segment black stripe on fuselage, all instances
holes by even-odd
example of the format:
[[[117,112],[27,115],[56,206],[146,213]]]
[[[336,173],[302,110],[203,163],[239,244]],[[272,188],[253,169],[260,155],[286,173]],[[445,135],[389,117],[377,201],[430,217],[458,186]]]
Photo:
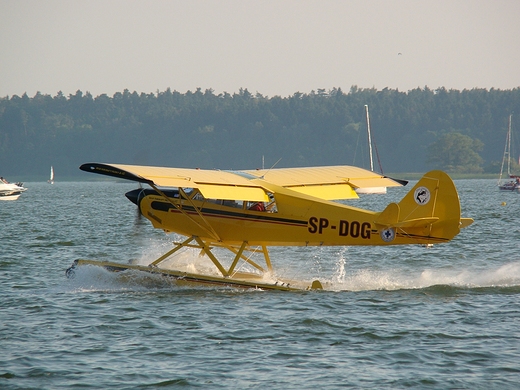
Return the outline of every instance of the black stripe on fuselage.
[[[206,216],[234,218],[244,219],[254,221],[259,221],[275,223],[283,223],[292,224],[300,226],[307,226],[307,221],[276,217],[276,213],[265,213],[265,215],[260,215],[234,211],[222,210],[210,208],[203,208],[199,210],[199,211]],[[178,211],[172,204],[159,201],[152,201],[151,206],[154,210],[167,212],[172,211]],[[196,210],[191,206],[182,205],[182,209],[189,213],[196,213]]]

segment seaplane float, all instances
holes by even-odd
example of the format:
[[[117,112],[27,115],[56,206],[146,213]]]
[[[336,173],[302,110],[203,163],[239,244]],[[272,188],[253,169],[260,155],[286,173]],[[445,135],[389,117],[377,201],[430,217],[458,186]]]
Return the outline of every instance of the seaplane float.
[[[19,182],[20,183],[8,183],[2,178],[0,181],[0,200],[17,200],[22,193],[27,190],[24,186],[23,188],[23,183]]]
[[[155,228],[184,237],[174,242],[171,249],[147,265],[98,260],[78,259],[66,271],[67,277],[73,277],[79,266],[99,266],[111,271],[141,271],[168,276],[180,283],[191,283],[278,290],[305,290],[324,289],[324,284],[318,280],[307,281],[289,280],[277,276],[274,272],[268,248],[276,246],[322,246],[435,244],[448,242],[474,221],[470,218],[462,218],[458,193],[452,180],[445,172],[435,170],[426,173],[399,203],[391,203],[383,210],[378,212],[358,208],[335,201],[357,198],[356,188],[403,186],[408,183],[353,166],[332,166],[231,171],[157,167],[99,163],[86,163],[79,168],[84,171],[137,182],[140,187],[125,194],[137,206],[139,211]],[[212,272],[202,273],[165,266],[170,258],[175,256],[184,248],[195,248],[201,258],[211,266]],[[227,253],[227,263],[216,251]],[[256,253],[260,260],[252,259],[251,253]]]

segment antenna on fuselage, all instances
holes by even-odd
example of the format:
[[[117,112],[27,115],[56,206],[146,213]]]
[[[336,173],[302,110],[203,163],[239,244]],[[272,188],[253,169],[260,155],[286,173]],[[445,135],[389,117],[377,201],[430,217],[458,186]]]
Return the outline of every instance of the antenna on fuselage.
[[[277,162],[276,160],[276,163],[271,166],[271,167],[259,178],[264,179],[266,174],[271,170],[281,161],[282,157],[281,156]]]

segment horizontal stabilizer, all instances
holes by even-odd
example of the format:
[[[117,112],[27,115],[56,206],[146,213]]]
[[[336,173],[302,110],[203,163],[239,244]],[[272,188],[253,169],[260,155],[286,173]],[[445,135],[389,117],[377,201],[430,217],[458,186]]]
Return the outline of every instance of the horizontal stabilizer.
[[[464,228],[469,226],[475,221],[471,218],[461,218],[460,221],[460,228]]]

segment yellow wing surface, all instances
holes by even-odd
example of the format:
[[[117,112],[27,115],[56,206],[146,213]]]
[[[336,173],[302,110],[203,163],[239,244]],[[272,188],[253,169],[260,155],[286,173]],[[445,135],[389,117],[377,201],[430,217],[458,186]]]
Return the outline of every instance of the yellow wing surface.
[[[89,172],[145,183],[152,183],[157,186],[162,187],[197,188],[207,198],[231,200],[269,201],[265,189],[261,182],[262,181],[326,200],[349,199],[358,197],[354,190],[358,188],[399,186],[406,185],[406,181],[392,179],[374,172],[353,166],[332,166],[297,168],[282,168],[267,170],[228,171],[145,166],[114,164],[89,163],[81,165],[80,169]]]

